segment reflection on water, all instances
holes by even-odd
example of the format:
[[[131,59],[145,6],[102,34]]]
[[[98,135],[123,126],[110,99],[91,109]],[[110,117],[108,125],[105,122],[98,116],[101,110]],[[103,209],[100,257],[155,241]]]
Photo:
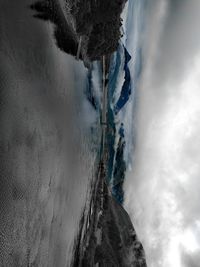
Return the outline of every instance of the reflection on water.
[[[68,266],[75,233],[86,195],[87,187],[93,172],[94,152],[91,152],[91,141],[87,140],[86,135],[89,128],[82,120],[85,109],[82,95],[84,82],[87,74],[85,69],[81,63],[77,62],[71,57],[61,52],[56,46],[52,37],[53,29],[52,25],[33,18],[33,12],[29,7],[33,2],[25,0],[15,1],[8,0],[1,3],[0,16],[0,89],[1,105],[0,122],[1,126],[0,137],[0,147],[1,176],[0,183],[0,212],[1,216],[0,225],[0,266]]]

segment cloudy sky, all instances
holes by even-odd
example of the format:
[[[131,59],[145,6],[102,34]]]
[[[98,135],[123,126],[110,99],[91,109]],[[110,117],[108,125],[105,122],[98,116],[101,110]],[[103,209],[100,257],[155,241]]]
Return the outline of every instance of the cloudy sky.
[[[200,138],[200,89],[200,17],[199,13],[200,7],[200,0],[149,0],[145,8],[145,30],[142,37],[143,43],[143,71],[137,91],[136,123],[136,144],[133,169],[128,174],[128,178],[125,185],[126,197],[125,206],[132,218],[146,251],[148,267],[198,267],[200,260],[200,177]]]

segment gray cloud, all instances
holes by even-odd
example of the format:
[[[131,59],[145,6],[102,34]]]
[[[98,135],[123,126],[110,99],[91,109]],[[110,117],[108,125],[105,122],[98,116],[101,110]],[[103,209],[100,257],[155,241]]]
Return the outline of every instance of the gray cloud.
[[[199,27],[200,23],[199,8],[200,10],[200,3],[198,0],[186,1],[180,1],[169,1],[169,8],[166,20],[163,29],[162,36],[158,50],[159,55],[156,60],[156,71],[158,71],[157,80],[163,83],[163,81],[172,80],[172,81],[181,79],[185,75],[187,74],[189,67],[192,63],[194,58],[199,51],[200,43]]]
[[[183,251],[182,256],[182,261],[184,265],[183,267],[199,267],[200,260],[200,256],[199,253],[198,253],[191,255],[187,253],[184,253]]]
[[[200,78],[200,18],[199,14],[200,4],[198,0],[186,1],[159,1],[153,0],[148,2],[146,13],[146,30],[143,37],[144,43],[143,54],[144,58],[142,75],[137,92],[138,97],[135,126],[136,132],[136,145],[133,169],[129,174],[125,185],[126,195],[126,207],[131,215],[145,247],[149,266],[156,267],[180,267],[184,266],[188,267],[200,263],[194,253],[199,252],[200,244],[200,237],[195,225],[200,219],[199,196],[200,184],[199,180],[200,170],[199,166],[200,154],[200,145],[199,141],[200,129],[199,119],[200,113],[200,94],[199,90]]]

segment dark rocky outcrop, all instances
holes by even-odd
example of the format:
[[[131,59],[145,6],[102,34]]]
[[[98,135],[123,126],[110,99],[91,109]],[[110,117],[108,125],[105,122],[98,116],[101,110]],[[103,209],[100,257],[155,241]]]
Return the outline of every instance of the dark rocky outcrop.
[[[38,18],[43,20],[52,22],[54,25],[54,36],[57,46],[63,51],[68,54],[75,56],[77,52],[78,46],[78,39],[75,33],[67,20],[66,20],[64,12],[57,0],[41,0],[43,1],[38,1],[31,5],[31,9],[35,10],[36,12],[34,15],[35,18]]]
[[[135,230],[127,213],[124,209],[113,197],[105,181],[105,171],[104,166],[101,162],[97,174],[97,178],[93,185],[90,202],[88,207],[85,207],[80,223],[79,232],[74,247],[74,255],[71,267],[92,267],[96,266],[103,267],[146,267],[145,257],[143,248],[137,237]]]
[[[37,12],[34,16],[41,19],[51,21],[55,26],[55,34],[54,34],[58,47],[65,52],[75,56],[78,49],[78,45],[81,39],[81,49],[80,57],[86,62],[100,59],[102,55],[109,55],[117,49],[119,40],[121,36],[120,28],[122,24],[120,15],[127,0],[109,0],[111,1],[103,0],[65,0],[62,7],[59,0],[40,0],[31,5],[31,8],[37,11]]]
[[[117,49],[119,40],[121,36],[120,29],[121,25],[122,25],[120,16],[126,0],[114,0],[110,1],[104,0],[95,0],[83,1],[77,0],[73,2],[71,8],[71,12],[76,22],[76,30],[78,35],[83,37],[84,40],[87,44],[83,51],[91,60],[98,59],[103,55],[109,54],[113,52]]]

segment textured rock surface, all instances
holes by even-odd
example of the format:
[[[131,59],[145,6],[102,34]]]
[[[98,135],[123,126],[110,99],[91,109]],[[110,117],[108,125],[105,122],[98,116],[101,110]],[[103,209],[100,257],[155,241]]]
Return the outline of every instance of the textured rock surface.
[[[127,213],[121,205],[115,200],[110,192],[106,183],[105,182],[105,172],[103,164],[101,163],[98,169],[91,193],[91,198],[88,207],[85,207],[80,223],[79,233],[76,240],[74,248],[74,255],[72,263],[73,267],[83,266],[94,267],[92,266],[109,267],[146,267],[145,257],[143,248],[137,237],[136,233]]]
[[[100,59],[102,55],[110,54],[117,49],[118,43],[121,36],[120,30],[121,22],[120,16],[126,0],[113,0],[108,2],[107,0],[95,0],[97,1],[89,0],[73,0],[75,1],[68,0],[62,1],[54,0],[40,0],[42,1],[37,1],[31,5],[31,8],[38,12],[34,16],[55,23],[55,33],[54,33],[57,44],[60,49],[75,56],[78,49],[78,44],[81,37],[81,53],[80,57],[84,59],[85,62]]]

